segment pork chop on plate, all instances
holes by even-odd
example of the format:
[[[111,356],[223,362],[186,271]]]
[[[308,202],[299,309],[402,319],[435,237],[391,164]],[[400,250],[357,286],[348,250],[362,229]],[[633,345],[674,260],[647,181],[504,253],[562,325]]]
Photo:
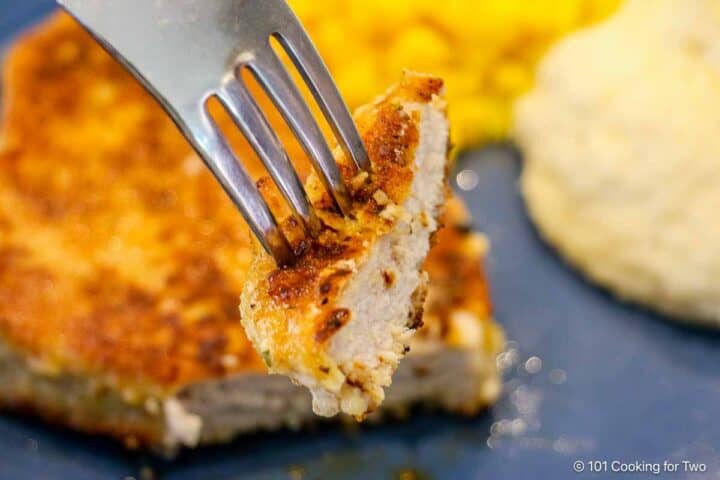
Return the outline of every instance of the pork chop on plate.
[[[131,445],[164,449],[225,441],[242,432],[299,426],[313,419],[310,395],[283,376],[269,375],[261,355],[256,353],[242,329],[238,300],[251,268],[254,242],[240,215],[165,114],[139,85],[71,19],[59,14],[18,41],[8,57],[3,79],[4,107],[0,156],[0,405],[7,410],[29,412],[82,431],[112,435]],[[503,339],[492,319],[481,262],[485,247],[481,237],[469,232],[460,204],[448,209],[425,267],[430,275],[423,324],[410,342],[410,350],[387,393],[382,411],[399,412],[418,402],[471,414],[494,400],[499,388],[494,359]],[[300,168],[307,163],[283,121],[271,118]],[[239,137],[231,140],[258,180],[263,172]]]

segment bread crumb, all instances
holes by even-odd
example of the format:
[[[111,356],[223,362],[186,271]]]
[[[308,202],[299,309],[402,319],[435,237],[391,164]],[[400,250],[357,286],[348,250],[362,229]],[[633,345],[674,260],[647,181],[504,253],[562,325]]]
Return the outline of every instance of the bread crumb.
[[[380,189],[377,189],[373,195],[373,198],[378,205],[383,206],[387,205],[390,201],[390,199],[384,191]]]

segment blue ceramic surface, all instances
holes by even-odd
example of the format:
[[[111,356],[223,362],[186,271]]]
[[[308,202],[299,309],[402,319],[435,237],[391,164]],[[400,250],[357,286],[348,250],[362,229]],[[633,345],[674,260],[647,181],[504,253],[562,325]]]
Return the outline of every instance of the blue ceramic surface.
[[[592,474],[586,462],[583,474],[572,471],[575,460],[613,462],[680,463],[679,472],[659,474],[671,478],[720,478],[720,335],[681,327],[650,313],[622,304],[582,280],[540,241],[526,216],[516,184],[520,163],[510,149],[496,148],[464,155],[459,167],[475,171],[480,179],[476,188],[463,194],[474,216],[476,226],[488,234],[493,245],[488,264],[497,317],[516,346],[507,357],[506,396],[491,411],[472,419],[419,412],[410,422],[362,428],[351,433],[327,424],[307,433],[265,434],[242,438],[227,446],[200,449],[170,463],[124,451],[112,441],[78,434],[26,418],[0,415],[0,480],[41,479],[92,480],[138,477],[150,467],[157,477],[172,480],[305,478],[310,479],[392,479],[411,469],[419,478],[454,479],[597,478],[611,474]],[[0,41],[5,42],[53,9],[48,0],[0,0]],[[705,464],[705,473],[683,472],[682,460]],[[633,474],[612,474],[613,478],[652,478],[649,472]]]

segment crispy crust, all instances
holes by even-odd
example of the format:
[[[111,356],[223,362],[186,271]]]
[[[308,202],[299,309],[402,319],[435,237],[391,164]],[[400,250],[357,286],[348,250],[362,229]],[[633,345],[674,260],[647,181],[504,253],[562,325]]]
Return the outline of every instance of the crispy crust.
[[[272,304],[268,308],[291,306],[295,308],[302,303],[313,302],[326,305],[326,299],[336,293],[350,275],[349,271],[338,270],[325,279],[321,286],[319,272],[336,262],[355,258],[367,247],[367,243],[390,229],[393,222],[380,216],[389,202],[398,206],[407,198],[413,175],[412,159],[418,140],[416,120],[403,111],[401,105],[405,102],[427,103],[443,89],[442,79],[408,74],[391,90],[382,101],[355,118],[372,163],[372,175],[359,175],[342,155],[338,160],[345,183],[352,186],[353,219],[348,221],[335,213],[330,200],[315,176],[311,177],[309,185],[311,200],[319,209],[319,215],[322,221],[321,231],[317,238],[297,240],[293,246],[299,260],[295,264],[284,268],[273,268],[268,277],[268,291]],[[294,219],[288,218],[285,223],[286,230],[294,230]],[[322,324],[316,328],[325,328]]]
[[[324,389],[323,394],[314,394],[317,402],[327,392],[339,396],[341,405],[353,395],[362,395],[372,399],[366,408],[371,412],[382,397],[379,376],[371,372],[395,364],[404,351],[399,343],[397,352],[391,352],[389,347],[376,351],[369,341],[365,352],[366,362],[357,354],[344,365],[333,356],[331,342],[348,323],[364,314],[343,300],[351,282],[357,283],[364,264],[371,262],[380,241],[407,223],[405,238],[414,235],[413,229],[425,232],[424,249],[428,250],[427,237],[434,231],[441,209],[439,204],[418,209],[419,220],[411,219],[404,207],[408,201],[414,202],[413,183],[431,182],[438,202],[443,202],[445,187],[447,132],[438,136],[442,155],[435,158],[440,174],[435,177],[415,179],[419,161],[421,106],[431,106],[445,126],[445,105],[442,99],[443,83],[440,79],[406,71],[401,81],[375,102],[358,110],[355,120],[371,161],[371,172],[357,172],[339,148],[335,154],[346,184],[352,186],[352,210],[350,216],[343,216],[334,210],[317,176],[311,175],[306,185],[311,202],[316,206],[321,226],[318,236],[300,239],[293,246],[298,259],[294,264],[278,267],[270,255],[260,251],[253,263],[242,295],[241,314],[246,331],[272,372],[286,374],[312,389]],[[411,331],[419,327],[425,295],[424,278],[421,274],[405,298],[396,298],[394,302],[407,303],[408,311],[398,312],[407,334],[390,334],[391,328],[376,324],[370,327],[374,333],[407,344]],[[403,268],[399,252],[393,252],[386,268]],[[388,325],[397,320],[391,317],[370,319]],[[422,264],[421,259],[406,275],[416,275]],[[387,283],[390,273],[375,272]],[[318,411],[330,412],[334,408],[318,406]],[[358,404],[352,404],[356,411],[365,410]],[[364,283],[363,290],[368,291],[372,287]],[[410,277],[403,281],[415,282]]]
[[[0,160],[0,226],[0,331],[5,340],[57,368],[104,375],[122,388],[146,383],[165,390],[202,379],[263,368],[244,335],[237,310],[237,297],[251,257],[249,233],[215,181],[195,159],[171,122],[139,86],[69,18],[62,16],[30,36],[11,53],[5,75],[6,90],[4,139]]]
[[[135,81],[66,15],[59,15],[21,40],[11,52],[4,73],[4,120],[0,150],[0,338],[16,360],[32,370],[35,386],[41,378],[92,379],[93,390],[86,398],[95,402],[108,394],[128,407],[143,410],[148,399],[168,397],[197,382],[265,371],[265,366],[248,341],[241,327],[237,302],[252,256],[251,237],[237,212],[163,112]],[[159,430],[129,424],[111,412],[84,414],[83,407],[28,390],[13,391],[0,385],[0,402],[9,408],[30,410],[82,430],[106,432],[121,437],[137,435],[142,442],[159,443]],[[441,310],[425,328],[449,333],[442,300],[428,306],[429,313]],[[258,165],[238,137],[231,137],[253,174],[259,173]],[[485,289],[471,301],[490,323]],[[286,143],[292,158],[304,158],[296,143]],[[291,138],[285,124],[272,118],[283,138]],[[462,269],[456,274],[479,274]]]
[[[430,293],[425,303],[423,319],[425,327],[418,332],[419,337],[426,339],[440,339],[449,346],[458,347],[467,346],[467,338],[459,331],[454,319],[458,312],[469,312],[482,328],[484,335],[480,346],[483,351],[499,353],[504,341],[502,331],[493,321],[489,288],[483,265],[483,260],[489,247],[488,243],[484,236],[473,231],[470,218],[461,200],[453,196],[448,202],[444,215],[444,227],[439,230],[435,238],[435,244],[431,250],[424,266],[430,277]]]

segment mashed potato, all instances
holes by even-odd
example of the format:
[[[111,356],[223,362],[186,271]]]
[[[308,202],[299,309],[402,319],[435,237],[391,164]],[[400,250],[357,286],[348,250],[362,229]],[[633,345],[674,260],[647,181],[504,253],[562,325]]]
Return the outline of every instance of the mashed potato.
[[[405,69],[430,72],[446,80],[448,101],[452,108],[449,113],[453,131],[453,141],[461,147],[493,139],[504,138],[509,127],[511,102],[530,87],[536,61],[551,42],[567,32],[604,17],[616,7],[618,0],[451,0],[440,2],[436,0],[290,0],[290,4],[299,15],[322,54],[351,107],[356,107],[373,99],[376,93],[395,81],[399,72]]]
[[[720,3],[715,0],[630,0],[610,22],[572,35],[555,47],[541,63],[536,88],[518,104],[514,130],[527,158],[521,184],[531,214],[544,236],[590,277],[624,297],[680,318],[720,327],[720,225],[718,211],[720,204]]]

